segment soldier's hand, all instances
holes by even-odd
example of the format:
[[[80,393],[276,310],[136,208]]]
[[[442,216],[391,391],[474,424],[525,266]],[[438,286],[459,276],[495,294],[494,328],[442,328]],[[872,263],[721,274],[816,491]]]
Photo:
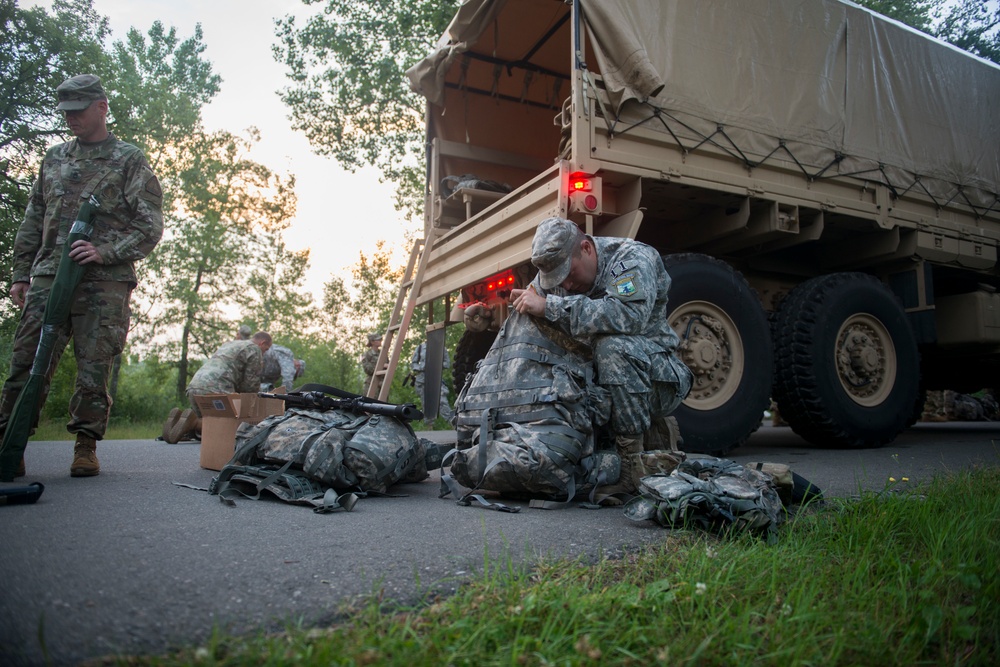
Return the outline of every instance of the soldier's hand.
[[[510,297],[510,301],[517,312],[532,315],[538,317],[544,317],[546,300],[545,297],[538,295],[533,288],[529,287],[528,289],[512,289]]]
[[[91,242],[84,240],[78,240],[73,243],[69,254],[69,258],[81,265],[85,265],[91,263],[103,264],[103,259],[95,247]]]
[[[26,295],[30,285],[28,282],[19,281],[12,284],[9,291],[10,296],[15,305],[20,309],[24,306]]]

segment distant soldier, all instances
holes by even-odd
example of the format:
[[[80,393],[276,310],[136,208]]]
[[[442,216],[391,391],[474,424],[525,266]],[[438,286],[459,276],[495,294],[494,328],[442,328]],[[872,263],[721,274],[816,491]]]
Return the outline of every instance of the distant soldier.
[[[134,263],[148,256],[160,239],[163,231],[161,186],[140,149],[117,138],[107,130],[108,99],[98,76],[86,74],[72,77],[56,87],[58,106],[75,138],[47,150],[29,196],[25,217],[14,239],[12,284],[9,293],[21,313],[10,360],[10,373],[0,397],[0,434],[4,433],[16,400],[27,381],[36,353],[46,306],[62,254],[64,241],[83,203],[93,196],[98,202],[91,239],[75,241],[67,257],[86,269],[56,339],[52,363],[47,370],[46,386],[68,341],[72,338],[77,367],[75,392],[70,400],[67,430],[75,435],[74,456],[69,473],[75,478],[100,474],[95,444],[105,436],[111,404],[108,387],[113,360],[124,348],[130,320],[130,295],[138,283]],[[16,476],[24,476],[23,462]]]
[[[377,364],[380,353],[380,349],[384,335],[378,332],[368,333],[367,340],[368,347],[363,354],[361,361],[362,367],[366,375],[366,378],[362,392],[363,394],[367,395],[377,368]]]
[[[426,348],[426,342],[422,342],[417,348],[411,358],[410,369],[414,387],[423,407],[425,386]],[[454,412],[449,400],[449,390],[447,385],[442,379],[440,386],[439,415],[449,422],[454,418]],[[450,369],[450,356],[445,348],[443,359],[443,369]],[[431,424],[433,419],[425,419],[426,423]]]
[[[250,326],[244,324],[239,326],[235,340],[249,340],[251,336],[252,331]]]
[[[168,420],[174,420],[164,426],[165,440],[175,444],[187,435],[201,433],[201,412],[194,397],[211,394],[255,393],[259,391],[263,367],[263,355],[272,346],[272,339],[267,332],[258,332],[248,341],[235,340],[225,343],[202,365],[189,382],[186,392],[191,408],[178,414],[172,413]]]
[[[294,353],[289,348],[278,345],[273,345],[263,355],[263,368],[260,391],[269,391],[279,386],[284,386],[287,391],[292,390],[294,380],[304,372],[304,361],[294,358]]]

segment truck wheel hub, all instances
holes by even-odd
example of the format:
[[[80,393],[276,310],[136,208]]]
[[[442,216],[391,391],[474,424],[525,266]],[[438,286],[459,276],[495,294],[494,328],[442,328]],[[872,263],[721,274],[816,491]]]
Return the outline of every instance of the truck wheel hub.
[[[869,407],[881,404],[891,391],[896,373],[896,358],[890,335],[885,326],[874,316],[867,314],[857,314],[847,319],[838,333],[836,354],[838,375],[842,386],[852,400],[863,406]]]
[[[715,304],[699,301],[692,301],[679,306],[670,316],[670,325],[681,338],[678,354],[693,373],[693,386],[684,404],[695,409],[711,410],[723,405],[731,398],[739,384],[744,369],[743,348],[738,329],[726,312]]]

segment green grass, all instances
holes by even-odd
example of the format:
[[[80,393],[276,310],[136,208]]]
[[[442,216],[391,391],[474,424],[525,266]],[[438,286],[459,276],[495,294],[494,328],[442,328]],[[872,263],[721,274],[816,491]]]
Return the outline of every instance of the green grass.
[[[117,440],[122,439],[130,440],[147,439],[154,439],[161,434],[163,422],[141,422],[122,424],[111,423],[108,428],[105,439]],[[32,441],[72,441],[75,437],[66,430],[65,421],[52,421],[41,421],[35,433],[31,438]]]
[[[659,546],[616,560],[605,559],[591,564],[569,560],[540,563],[528,572],[510,565],[492,566],[452,597],[430,600],[416,608],[400,608],[377,596],[340,612],[344,622],[327,628],[291,628],[280,634],[238,638],[216,634],[209,643],[167,656],[120,658],[120,664],[177,665],[642,665],[996,665],[1000,657],[1000,468],[982,468],[939,479],[916,491],[869,493],[854,501],[832,501],[783,525],[777,545],[749,537],[724,539],[693,531],[675,531]]]
[[[160,436],[162,431],[163,421],[156,422],[110,423],[105,438],[113,440],[130,440],[153,439]],[[75,439],[66,429],[65,421],[57,420],[40,421],[35,434],[31,437],[31,441],[67,441]],[[413,426],[415,430],[450,430],[454,428],[450,423],[439,417],[435,421],[432,427],[427,427],[422,421],[414,422]]]

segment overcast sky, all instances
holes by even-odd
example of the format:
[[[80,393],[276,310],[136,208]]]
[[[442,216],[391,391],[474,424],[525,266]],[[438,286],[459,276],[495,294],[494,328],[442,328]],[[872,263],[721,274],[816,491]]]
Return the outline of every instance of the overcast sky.
[[[373,170],[351,174],[341,169],[334,161],[312,154],[305,136],[292,131],[285,108],[275,92],[286,85],[283,66],[273,60],[270,47],[275,43],[274,18],[305,11],[299,0],[214,0],[210,2],[183,0],[93,0],[95,11],[109,18],[114,40],[122,40],[131,26],[146,33],[156,19],[176,28],[182,40],[193,35],[196,23],[203,26],[204,58],[212,62],[215,73],[222,77],[221,91],[203,113],[206,129],[239,133],[253,125],[261,131],[261,140],[252,158],[278,172],[297,176],[298,213],[285,237],[290,249],[311,248],[311,266],[306,286],[318,300],[323,284],[333,272],[349,280],[349,267],[357,262],[360,251],[370,255],[379,239],[386,240],[389,248],[397,249],[398,264],[404,262],[409,250],[402,245],[406,224],[393,208],[391,188],[378,182],[378,173]],[[41,5],[51,9],[51,0],[21,0],[21,6]]]

